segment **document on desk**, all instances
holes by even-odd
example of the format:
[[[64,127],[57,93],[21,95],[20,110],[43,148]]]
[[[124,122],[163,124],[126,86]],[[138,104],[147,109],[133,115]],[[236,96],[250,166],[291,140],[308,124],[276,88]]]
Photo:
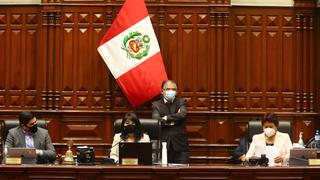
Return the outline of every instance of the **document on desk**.
[[[272,146],[256,146],[255,149],[255,156],[260,157],[261,157],[261,154],[266,154],[266,156],[269,160],[269,166],[276,166],[280,164],[274,162],[275,158],[280,155],[280,152],[278,147]]]

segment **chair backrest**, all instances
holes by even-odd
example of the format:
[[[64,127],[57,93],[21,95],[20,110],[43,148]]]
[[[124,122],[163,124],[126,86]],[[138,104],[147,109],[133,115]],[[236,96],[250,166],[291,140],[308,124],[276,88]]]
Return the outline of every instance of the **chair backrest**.
[[[16,127],[20,125],[19,120],[3,120],[2,123],[3,121],[3,125],[2,127],[3,131],[2,136],[3,134],[2,139],[4,143],[5,141],[10,129]],[[47,129],[47,124],[45,120],[39,120],[38,118],[37,122],[37,126],[42,128]]]
[[[140,119],[140,122],[142,127],[144,131],[144,132],[148,134],[151,140],[159,140],[161,135],[161,128],[160,121],[156,119]],[[120,133],[121,131],[121,127],[122,119],[118,119],[114,121],[114,133]]]
[[[253,135],[262,133],[263,132],[262,128],[261,121],[257,121],[256,120],[252,121],[249,121],[248,123],[247,136],[249,144],[251,141],[252,143],[252,139]],[[288,133],[292,141],[292,133],[291,122],[289,121],[279,121],[279,124],[278,131],[285,133]]]

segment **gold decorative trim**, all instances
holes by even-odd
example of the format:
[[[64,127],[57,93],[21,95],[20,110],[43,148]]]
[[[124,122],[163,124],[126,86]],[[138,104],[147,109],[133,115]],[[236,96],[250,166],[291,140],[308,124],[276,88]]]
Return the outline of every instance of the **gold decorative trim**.
[[[25,4],[41,4],[41,0],[1,0],[0,3],[1,4],[9,4],[13,5],[18,4],[16,5]]]
[[[294,0],[231,0],[231,5],[234,6],[263,6],[286,7],[293,7],[294,5]]]

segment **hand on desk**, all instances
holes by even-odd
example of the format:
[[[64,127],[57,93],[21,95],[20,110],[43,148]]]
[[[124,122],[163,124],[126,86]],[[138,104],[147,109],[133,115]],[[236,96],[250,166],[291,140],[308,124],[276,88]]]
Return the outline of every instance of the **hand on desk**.
[[[38,149],[36,149],[36,154],[40,156],[43,154],[43,151]]]
[[[244,155],[242,155],[242,157],[241,155],[239,159],[243,162],[247,161],[246,160],[246,156]]]
[[[282,163],[284,159],[282,158],[284,157],[278,156],[274,159],[275,164],[276,163]]]

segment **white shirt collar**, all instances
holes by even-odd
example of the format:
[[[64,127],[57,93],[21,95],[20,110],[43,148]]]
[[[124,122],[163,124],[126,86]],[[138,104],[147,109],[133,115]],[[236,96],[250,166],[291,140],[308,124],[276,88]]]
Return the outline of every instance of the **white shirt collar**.
[[[164,97],[163,99],[166,104],[168,102]]]

